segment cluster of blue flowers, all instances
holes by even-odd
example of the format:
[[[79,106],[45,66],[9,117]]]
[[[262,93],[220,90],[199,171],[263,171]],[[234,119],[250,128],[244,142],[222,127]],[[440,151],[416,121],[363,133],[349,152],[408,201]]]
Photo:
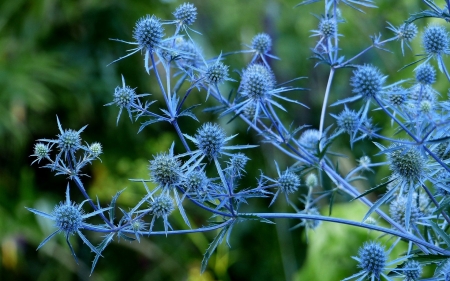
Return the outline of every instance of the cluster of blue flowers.
[[[68,236],[77,234],[95,254],[92,270],[109,243],[115,239],[139,240],[144,235],[166,235],[221,230],[206,252],[202,265],[204,271],[211,255],[224,238],[229,236],[236,223],[252,219],[271,224],[274,217],[301,220],[296,226],[316,230],[322,221],[354,225],[391,235],[395,238],[388,252],[378,240],[363,244],[355,258],[361,271],[345,279],[370,280],[401,278],[408,281],[420,280],[423,267],[433,263],[439,265],[432,280],[449,280],[450,272],[450,238],[447,232],[450,221],[447,210],[450,205],[450,134],[450,102],[440,101],[440,95],[433,87],[438,74],[434,66],[450,81],[450,76],[443,60],[450,51],[449,35],[444,25],[428,25],[422,32],[423,55],[415,64],[415,83],[406,84],[404,80],[387,85],[387,78],[377,66],[371,64],[353,65],[354,61],[364,53],[376,48],[383,49],[388,42],[400,41],[401,53],[420,32],[415,22],[427,17],[449,20],[450,8],[448,0],[442,9],[431,0],[423,0],[429,9],[413,15],[398,27],[388,24],[393,36],[384,40],[378,35],[372,37],[372,45],[353,57],[345,59],[339,46],[339,26],[344,20],[339,6],[347,5],[359,12],[376,6],[373,0],[324,0],[326,14],[318,18],[318,28],[311,31],[317,39],[312,56],[330,69],[318,130],[302,124],[295,129],[285,125],[278,113],[286,110],[282,103],[291,103],[304,109],[306,105],[285,96],[286,92],[307,90],[277,82],[269,61],[279,58],[271,54],[272,38],[266,33],[256,34],[246,49],[207,59],[191,36],[198,11],[193,4],[184,3],[174,11],[172,20],[162,20],[154,15],[146,15],[137,21],[133,31],[133,42],[113,39],[136,47],[115,62],[139,52],[144,56],[144,69],[156,77],[166,107],[157,110],[149,109],[155,101],[144,100],[149,94],[139,94],[122,78],[122,85],[115,89],[110,105],[118,107],[117,122],[125,109],[131,121],[142,120],[139,132],[155,122],[167,122],[172,126],[185,150],[183,154],[174,154],[174,145],[149,160],[149,178],[132,180],[143,184],[147,194],[128,212],[115,206],[120,190],[106,208],[90,199],[81,180],[83,167],[97,159],[103,151],[99,143],[83,143],[80,135],[87,126],[78,130],[64,129],[57,117],[59,132],[56,139],[41,139],[34,145],[34,162],[48,161],[42,166],[68,177],[87,200],[79,204],[71,201],[67,185],[66,200],[56,206],[51,214],[28,208],[31,212],[54,221],[56,230],[40,244],[38,249],[57,233],[63,232],[74,256]],[[276,177],[263,172],[254,187],[240,188],[239,182],[245,174],[249,159],[244,153],[246,149],[257,149],[257,145],[233,144],[234,135],[228,136],[223,127],[212,122],[200,125],[195,135],[183,134],[178,122],[179,118],[186,117],[199,121],[191,106],[186,108],[185,102],[196,88],[215,99],[219,106],[208,109],[222,116],[230,115],[243,121],[266,142],[293,159],[295,165],[280,168],[276,162]],[[345,175],[341,174],[331,156],[340,156],[331,150],[334,139],[345,134],[350,135],[350,147],[361,140],[373,143],[386,157],[386,162],[372,163],[369,156],[363,156],[356,167]],[[335,192],[346,193],[367,205],[368,209],[362,223],[320,215],[318,202],[325,197],[333,198]],[[331,105],[344,107],[341,113],[334,116],[336,127],[323,128],[335,72],[345,68],[354,68],[348,83],[352,90],[350,96]],[[219,86],[227,81],[236,82],[230,77],[226,57],[237,53],[249,53],[253,55],[240,74],[235,97],[226,97]],[[250,198],[271,198],[270,206],[277,200],[285,200],[292,209],[293,213],[243,213],[240,207]],[[353,181],[363,179],[363,173],[387,165],[392,173],[385,182],[363,193],[352,185]],[[221,218],[221,222],[193,229],[182,204],[187,201]],[[382,110],[405,137],[398,138],[381,135],[370,116],[373,109]],[[180,230],[172,228],[169,218],[174,211],[180,212],[188,229]],[[392,249],[402,241],[408,241],[408,251],[401,257],[388,261]],[[104,240],[97,246],[93,246],[81,231],[103,232]],[[364,196],[386,186],[386,191],[375,203]],[[375,213],[392,227],[379,227],[370,216]],[[329,178],[336,188],[329,190],[323,188],[323,177]],[[86,221],[95,215],[103,220],[103,224],[94,225]],[[303,188],[307,191],[296,202],[290,199]],[[156,219],[163,219],[164,230],[155,229]],[[82,207],[86,201],[93,212],[86,214]],[[216,174],[208,177],[205,168],[212,167]],[[320,2],[316,0],[306,0],[298,6]],[[358,99],[362,101],[362,107],[353,106]],[[185,93],[180,90],[182,84],[188,85]],[[147,182],[153,183],[156,188],[149,188]],[[116,208],[123,214],[118,219]],[[389,206],[386,214],[382,206]],[[165,35],[172,28],[173,34]]]

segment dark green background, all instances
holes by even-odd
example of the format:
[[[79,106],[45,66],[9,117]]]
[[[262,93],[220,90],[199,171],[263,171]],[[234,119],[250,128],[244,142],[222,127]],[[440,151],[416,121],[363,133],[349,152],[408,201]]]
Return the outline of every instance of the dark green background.
[[[22,0],[0,2],[0,280],[289,280],[307,274],[309,280],[336,280],[356,272],[355,264],[350,258],[368,235],[365,231],[356,232],[350,228],[332,239],[327,235],[340,229],[333,225],[309,234],[309,239],[323,242],[306,264],[320,265],[333,252],[337,258],[336,263],[341,271],[337,272],[332,260],[318,270],[324,272],[330,267],[334,274],[315,275],[313,267],[305,266],[305,256],[310,257],[303,230],[287,231],[298,222],[277,221],[277,226],[254,222],[236,225],[231,238],[231,250],[222,245],[210,262],[206,273],[199,275],[201,257],[216,233],[144,238],[140,243],[116,242],[107,248],[93,275],[88,277],[93,254],[75,236],[72,240],[81,263],[76,265],[61,234],[36,253],[35,248],[53,229],[52,224],[24,210],[26,206],[50,212],[55,204],[64,199],[66,180],[63,176],[56,177],[47,169],[40,169],[37,164],[31,166],[34,141],[40,138],[55,138],[57,133],[56,114],[65,128],[77,129],[89,124],[82,136],[87,142],[100,141],[105,149],[101,162],[96,162],[84,171],[92,177],[84,179],[88,192],[106,205],[117,191],[127,187],[120,200],[121,206],[126,209],[138,201],[144,190],[140,184],[128,182],[128,178],[148,178],[147,165],[152,156],[168,149],[175,139],[177,152],[184,152],[172,128],[167,124],[154,124],[138,134],[139,123],[131,123],[125,113],[116,127],[117,107],[102,107],[112,100],[113,89],[121,84],[120,75],[124,75],[129,86],[137,88],[137,93],[151,93],[158,102],[151,107],[156,110],[163,103],[153,75],[149,76],[144,72],[142,55],[137,54],[107,67],[108,63],[125,54],[130,46],[107,39],[116,38],[131,41],[133,27],[137,19],[147,14],[154,14],[163,19],[172,19],[171,13],[182,2],[176,1]],[[329,70],[322,65],[315,68],[310,49],[315,46],[316,38],[310,38],[310,30],[317,27],[317,19],[310,13],[323,13],[323,2],[295,9],[296,0],[190,1],[197,6],[199,15],[193,27],[204,35],[193,35],[208,58],[227,52],[244,49],[254,35],[263,31],[269,33],[274,40],[273,53],[282,59],[272,63],[278,81],[282,82],[301,76],[309,76],[308,80],[295,81],[295,86],[310,88],[309,92],[287,94],[311,107],[310,111],[298,106],[287,105],[288,113],[280,113],[286,124],[318,126],[321,105]],[[340,25],[342,55],[349,57],[371,44],[370,36],[381,31],[384,39],[393,34],[385,29],[387,20],[397,26],[412,13],[426,7],[419,0],[389,1],[376,1],[379,9],[363,9],[368,13],[362,14],[344,6],[342,12],[347,22]],[[359,58],[356,63],[373,63],[389,76],[388,83],[412,77],[412,68],[396,72],[404,65],[414,60],[414,55],[421,52],[420,37],[413,41],[414,52],[407,50],[405,57],[401,56],[399,42],[385,45],[395,53],[373,50]],[[283,157],[268,144],[248,152],[252,160],[242,187],[255,185],[260,168],[270,176],[275,176],[273,159],[277,160],[283,169],[294,162]],[[331,102],[349,95],[350,70],[341,70],[336,75],[331,94]],[[229,133],[239,133],[233,144],[258,143],[259,138],[247,129],[238,119],[226,127]],[[205,225],[206,214],[187,202],[185,207],[192,224]],[[234,55],[225,60],[232,70],[241,70],[249,59],[247,55]],[[378,152],[370,142],[356,145],[353,154],[356,158]],[[252,200],[246,210],[267,211],[268,200]],[[184,133],[193,134],[198,125],[182,118],[180,125]],[[334,149],[351,155],[346,136],[334,144]],[[384,116],[377,113],[374,122],[387,127],[383,132],[391,135],[392,129]],[[359,184],[365,187],[376,183],[388,173],[384,168],[379,174],[369,176],[369,184]],[[203,103],[206,93],[195,91],[188,104]],[[447,81],[439,73],[437,89],[445,96]],[[217,120],[214,115],[203,113],[198,108],[195,112],[201,121]],[[178,214],[169,219],[175,228],[186,228]],[[269,211],[290,211],[280,199]],[[341,163],[343,171],[356,164],[353,156]],[[82,199],[74,185],[70,196],[79,203]],[[224,91],[235,90],[239,83],[229,83],[223,86]],[[94,243],[100,242],[98,235],[87,234]],[[331,125],[334,119],[328,116],[326,125]],[[232,78],[239,79],[237,72],[231,72]],[[422,20],[419,25],[421,31],[426,23]],[[342,108],[333,108],[331,112],[338,113]],[[349,244],[355,236],[362,237]],[[211,98],[207,104],[216,105]]]

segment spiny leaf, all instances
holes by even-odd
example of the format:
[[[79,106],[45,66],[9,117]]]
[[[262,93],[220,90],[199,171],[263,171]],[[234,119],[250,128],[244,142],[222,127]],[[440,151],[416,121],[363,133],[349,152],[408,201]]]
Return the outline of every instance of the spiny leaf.
[[[351,202],[365,196],[366,195],[371,193],[387,185],[395,180],[396,179],[392,179],[388,181],[379,185],[375,186],[375,187],[370,189],[356,197],[350,200],[350,202]]]
[[[227,225],[223,228],[222,229],[209,246],[204,255],[201,265],[201,273],[202,273],[206,270],[207,264],[210,258],[215,250],[222,241],[226,234],[229,229],[234,222],[232,223]]]
[[[112,223],[114,223],[115,215],[115,210],[116,202],[121,193],[126,189],[123,189],[115,194],[115,195],[112,199],[110,206],[109,215],[111,224]]]
[[[253,214],[239,214],[237,217],[243,220],[256,220],[265,223],[271,224],[275,224],[275,223],[269,220],[258,216],[259,215]]]
[[[435,222],[431,221],[429,221],[430,224],[433,229],[438,236],[443,239],[443,240],[450,248],[450,239],[449,235],[440,228]]]

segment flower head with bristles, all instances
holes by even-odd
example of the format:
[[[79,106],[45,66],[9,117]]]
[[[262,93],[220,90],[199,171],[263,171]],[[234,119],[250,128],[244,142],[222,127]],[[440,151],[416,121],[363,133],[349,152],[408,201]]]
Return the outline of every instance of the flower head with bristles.
[[[136,95],[135,91],[136,90],[125,84],[125,80],[122,74],[122,87],[118,86],[115,89],[113,102],[108,103],[103,106],[117,105],[119,107],[119,111],[116,122],[118,124],[123,109],[127,110],[130,120],[133,121],[132,114],[132,110],[133,106],[141,104],[140,103],[138,98],[150,95],[148,94],[144,94]]]
[[[84,243],[88,245],[91,250],[97,254],[100,255],[99,251],[89,241],[81,232],[82,229],[91,229],[91,225],[83,222],[88,218],[104,212],[110,209],[110,207],[101,209],[99,208],[95,211],[93,213],[85,214],[82,208],[84,202],[79,205],[70,200],[70,192],[69,185],[67,185],[66,194],[66,200],[56,205],[50,214],[31,208],[25,208],[35,214],[54,221],[54,225],[57,229],[39,244],[38,249],[45,245],[52,237],[61,232],[63,232],[72,254],[76,258],[75,253],[69,240],[69,236],[76,234],[82,239]]]
[[[191,25],[195,22],[197,15],[197,8],[192,4],[188,3],[184,3],[179,6],[178,6],[173,14],[181,26],[182,25]]]
[[[161,47],[162,48],[168,49],[163,46],[164,38],[164,29],[162,21],[154,15],[146,15],[138,20],[135,25],[133,32],[133,37],[135,40],[135,42],[130,42],[118,39],[109,39],[116,41],[133,45],[137,46],[129,51],[129,54],[119,58],[110,63],[111,64],[134,54],[138,52],[144,53],[144,66],[148,74],[151,68],[150,65],[154,63],[153,57],[153,53],[158,51]]]
[[[268,34],[264,33],[260,33],[256,35],[255,35],[252,40],[251,47],[254,50],[259,54],[264,54],[270,51],[272,46],[272,40]]]
[[[417,26],[413,23],[407,23],[409,24],[404,23],[397,28],[390,23],[388,21],[389,27],[386,27],[395,33],[397,37],[397,39],[401,41],[401,46],[402,54],[404,54],[404,43],[411,51],[411,47],[409,44],[416,36],[418,34],[418,30]]]
[[[397,175],[405,182],[413,182],[421,179],[425,173],[425,160],[418,149],[415,147],[402,147],[398,144],[394,144],[388,148],[392,150],[388,154],[388,160],[391,170]],[[398,147],[398,149],[394,148]]]
[[[33,156],[37,157],[36,158],[32,163],[32,164],[37,161],[38,163],[43,159],[49,159],[49,154],[51,151],[51,149],[48,144],[38,143],[34,145],[34,154],[30,155]]]
[[[149,170],[151,179],[161,187],[172,187],[177,184],[181,182],[183,177],[183,170],[180,161],[174,156],[173,151],[173,143],[168,153],[162,153],[155,156],[153,160],[150,161]]]
[[[422,41],[426,54],[433,56],[435,55],[448,54],[450,45],[449,36],[447,31],[444,26],[436,25],[431,25],[426,28],[423,34]]]

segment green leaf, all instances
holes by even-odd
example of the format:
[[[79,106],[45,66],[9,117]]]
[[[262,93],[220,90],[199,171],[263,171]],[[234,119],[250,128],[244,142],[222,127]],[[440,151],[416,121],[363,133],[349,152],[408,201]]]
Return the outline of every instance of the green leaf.
[[[294,7],[303,6],[301,5],[306,5],[318,2],[321,0],[306,0],[294,6]]]
[[[410,259],[415,260],[421,263],[422,264],[438,263],[442,261],[446,260],[450,257],[443,255],[418,255]]]
[[[436,215],[439,214],[445,210],[448,210],[450,206],[450,198],[445,198],[440,204],[439,208],[434,211],[436,212],[432,213]]]
[[[396,179],[392,179],[388,181],[379,185],[375,186],[375,187],[368,190],[356,197],[350,200],[350,202],[351,202],[365,196],[366,195],[371,193],[387,185],[395,180]],[[394,187],[393,189],[395,189]]]
[[[332,212],[333,205],[335,196],[335,194],[334,190],[333,190],[330,195],[329,206],[329,216],[331,216]]]
[[[442,230],[435,222],[431,221],[429,221],[430,224],[433,229],[438,236],[442,238],[445,243],[450,247],[450,238],[447,233]]]
[[[207,264],[210,258],[215,250],[222,241],[225,236],[227,232],[234,223],[235,222],[232,223],[227,225],[223,228],[222,229],[209,246],[204,255],[201,265],[201,273],[202,273],[206,270]]]
[[[137,240],[133,238],[126,235],[121,232],[118,233],[119,237],[131,242],[132,241]]]
[[[101,253],[111,241],[112,241],[115,234],[116,233],[109,233],[103,240],[96,248],[97,250],[100,254],[96,254],[92,264],[90,276],[92,274],[97,263],[99,258],[101,257]]]
[[[252,214],[240,214],[237,216],[239,219],[246,220],[254,220],[265,223],[271,224],[275,224],[274,222],[269,220],[265,218],[259,217],[258,215]]]
[[[384,196],[374,203],[365,216],[362,221],[364,221],[376,210],[386,201],[393,195],[396,190],[394,187],[393,189],[392,189],[384,195]]]
[[[112,199],[110,206],[109,213],[110,221],[113,225],[114,222],[115,216],[115,210],[116,202],[121,193],[126,189],[123,189],[115,194],[115,195]]]

